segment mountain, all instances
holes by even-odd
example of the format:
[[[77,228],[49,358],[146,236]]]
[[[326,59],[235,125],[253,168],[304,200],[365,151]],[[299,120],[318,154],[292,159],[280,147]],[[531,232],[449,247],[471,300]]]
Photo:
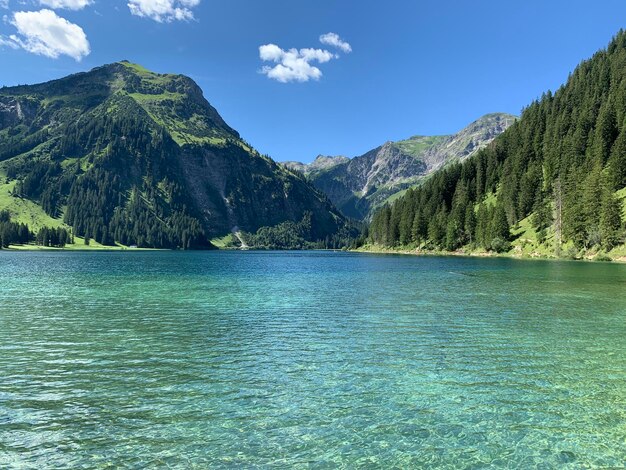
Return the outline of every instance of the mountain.
[[[46,226],[72,228],[73,234],[106,245],[117,243],[147,247],[209,247],[209,239],[240,231],[254,233],[260,228],[307,220],[309,225],[299,234],[308,241],[327,239],[343,227],[344,220],[331,203],[302,176],[259,154],[230,127],[204,97],[202,91],[192,79],[181,75],[158,74],[124,61],[42,84],[0,88],[0,210],[8,210],[14,221],[28,223],[32,230]]]
[[[415,136],[403,141],[389,142],[355,158],[318,156],[313,162],[307,165],[297,162],[285,162],[284,166],[307,175],[316,187],[328,195],[331,200],[346,216],[357,219],[366,219],[371,212],[405,189],[417,184],[433,172],[450,163],[461,161],[483,148],[515,121],[515,116],[502,113],[496,113],[483,116],[456,134],[440,136]]]
[[[621,30],[606,48],[578,66],[563,86],[554,93],[548,92],[525,109],[520,119],[491,144],[462,163],[449,166],[436,173],[425,183],[375,214],[370,227],[370,242],[391,246],[409,246],[426,249],[512,251],[522,256],[626,257],[624,221],[626,214],[626,32]]]
[[[282,163],[289,168],[307,175],[316,174],[325,170],[328,170],[342,163],[349,163],[350,159],[344,156],[326,156],[320,155],[312,162],[308,164],[295,161],[287,161]]]

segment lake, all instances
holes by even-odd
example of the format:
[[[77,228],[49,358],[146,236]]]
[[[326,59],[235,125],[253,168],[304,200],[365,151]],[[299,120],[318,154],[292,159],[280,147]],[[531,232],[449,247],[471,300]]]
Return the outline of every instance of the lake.
[[[594,263],[448,257],[422,257],[316,252],[10,252],[0,252],[0,468],[159,468],[311,467],[316,468],[479,468],[483,467],[554,468],[623,467],[626,463],[626,265]]]

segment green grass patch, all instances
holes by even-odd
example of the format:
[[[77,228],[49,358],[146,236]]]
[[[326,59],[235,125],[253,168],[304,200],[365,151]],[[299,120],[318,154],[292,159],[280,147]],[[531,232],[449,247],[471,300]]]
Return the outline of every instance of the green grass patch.
[[[149,71],[149,70],[138,64],[129,62],[127,61],[121,61],[120,64],[132,70],[136,73],[140,75],[152,75],[153,73]]]
[[[226,143],[226,139],[218,137],[205,137],[199,136],[189,133],[183,131],[175,130],[170,130],[170,135],[179,146],[182,146],[186,144],[209,144],[215,146],[221,146]]]
[[[237,246],[238,242],[237,238],[232,234],[228,234],[222,237],[218,237],[211,240],[211,244],[220,249],[222,249]]]
[[[532,214],[518,223],[516,227],[513,227],[511,231],[513,235],[514,239],[512,243],[512,249],[511,253],[523,257],[555,257],[555,234],[553,228],[548,229],[544,239],[540,240],[539,235],[531,223]]]
[[[376,208],[382,207],[386,204],[390,204],[402,197],[411,189],[415,189],[421,185],[423,181],[419,181],[419,182],[399,191],[392,194],[388,197],[381,203],[375,205]]]
[[[394,145],[405,153],[415,156],[421,155],[424,151],[432,147],[447,137],[448,136],[414,136],[410,138],[402,141],[395,142]]]
[[[32,201],[23,198],[13,197],[10,193],[14,188],[16,181],[12,181],[8,183],[0,183],[0,210],[7,210],[10,212],[12,221],[28,225],[30,231],[35,233],[43,227],[72,229],[68,225],[63,222],[61,218],[54,218],[47,214],[39,205]],[[67,249],[111,249],[92,240],[89,246],[84,245],[84,239],[79,237],[75,237],[75,245],[67,245]],[[33,245],[15,246],[15,249],[35,250],[46,248]]]
[[[126,67],[141,78],[144,81],[153,84],[161,85],[167,83],[173,78],[177,76],[173,74],[161,74],[153,72],[149,70],[138,64],[132,63],[127,61],[123,61],[118,63]]]
[[[497,197],[496,193],[490,193],[486,195],[483,201],[486,205],[487,206],[495,206],[497,202]]]
[[[158,94],[131,93],[128,95],[140,104],[153,103],[151,102],[158,103],[165,100],[171,100],[176,101],[182,99],[183,95],[179,93],[165,91]]]
[[[61,220],[50,217],[39,205],[29,200],[12,196],[10,193],[15,187],[16,181],[10,181],[12,182],[0,184],[0,210],[7,210],[10,212],[12,221],[27,224],[31,231],[38,231],[41,227],[46,226],[55,228],[60,227],[68,228]]]

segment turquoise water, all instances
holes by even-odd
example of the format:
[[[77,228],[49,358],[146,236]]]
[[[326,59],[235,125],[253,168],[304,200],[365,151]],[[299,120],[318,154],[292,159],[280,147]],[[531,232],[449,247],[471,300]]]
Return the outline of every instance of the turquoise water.
[[[234,252],[0,253],[0,468],[203,468],[280,467],[479,468],[483,467],[540,468],[624,467],[626,463],[626,265],[454,258],[385,256],[315,252]]]

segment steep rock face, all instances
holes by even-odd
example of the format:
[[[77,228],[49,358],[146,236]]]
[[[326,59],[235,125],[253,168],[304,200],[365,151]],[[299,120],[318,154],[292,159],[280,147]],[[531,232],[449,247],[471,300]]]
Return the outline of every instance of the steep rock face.
[[[500,113],[493,113],[482,117],[454,135],[441,137],[435,144],[426,148],[421,156],[429,173],[452,161],[463,160],[483,148],[515,122],[516,116]],[[401,149],[410,151],[413,141],[419,141],[424,138],[419,137],[399,142],[398,145]]]
[[[317,192],[303,179],[283,168],[270,159],[259,155],[251,156],[242,147],[232,146],[219,151],[201,146],[188,146],[180,160],[185,180],[193,198],[201,209],[202,218],[208,226],[214,227],[217,233],[226,233],[236,227],[252,233],[262,226],[274,226],[285,221],[299,221],[307,211],[312,213],[313,221],[312,225],[313,235],[317,240],[336,230],[341,220],[334,208],[325,196]]]
[[[302,176],[259,154],[230,127],[204,97],[197,84],[186,76],[157,74],[125,61],[42,84],[0,89],[0,174],[5,191],[38,204],[47,214],[74,228],[74,233],[110,244],[114,242],[161,247],[206,247],[208,238],[229,233],[234,227],[253,233],[259,228],[310,216],[313,222],[311,237],[321,239],[335,232],[345,222],[332,204]]]
[[[318,155],[314,161],[309,164],[306,164],[294,161],[285,162],[282,164],[296,171],[307,174],[313,172],[332,169],[331,168],[342,163],[347,163],[350,159],[343,156],[330,156]]]
[[[444,136],[415,136],[403,141],[389,142],[358,157],[347,159],[343,157],[319,157],[312,163],[307,165],[295,162],[284,162],[287,167],[298,170],[308,176],[315,186],[327,194],[331,200],[346,216],[358,219],[367,219],[371,212],[399,192],[418,183],[433,172],[452,162],[461,161],[487,145],[515,121],[515,116],[495,112],[482,117],[454,135]]]
[[[0,127],[7,127],[15,125],[21,122],[27,122],[32,119],[37,103],[34,103],[27,99],[21,100],[8,97],[6,98],[0,97]]]

